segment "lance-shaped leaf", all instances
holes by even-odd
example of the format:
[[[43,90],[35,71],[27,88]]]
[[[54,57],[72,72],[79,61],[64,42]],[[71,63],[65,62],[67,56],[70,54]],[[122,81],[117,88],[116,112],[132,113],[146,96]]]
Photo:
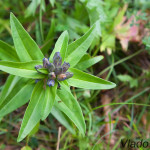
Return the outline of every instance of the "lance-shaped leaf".
[[[68,86],[67,86],[62,82],[60,82],[61,88],[60,90],[57,90],[57,94],[56,99],[58,104],[58,108],[66,114],[72,121],[77,127],[82,134],[84,135],[85,133],[86,127],[84,119],[81,108],[79,104],[75,98],[72,94]]]
[[[66,59],[64,60],[67,62],[69,62],[71,67],[74,67],[80,60],[85,54],[88,49],[90,46],[94,38],[95,32],[95,25],[96,27],[95,23],[86,34],[85,32],[85,35],[84,35],[79,39],[69,45],[68,46],[67,55],[68,55]]]
[[[25,104],[29,100],[34,86],[33,81],[32,82],[27,79],[23,78],[15,77],[10,76],[6,83],[5,87],[4,88],[4,92],[3,90],[2,96],[0,100],[0,117],[2,117],[16,109],[21,106]],[[10,88],[8,88],[8,92],[7,94],[3,94],[5,93],[5,90],[8,85],[10,85]],[[12,79],[12,83],[11,81]]]
[[[42,116],[41,120],[45,120],[49,114],[50,113],[55,101],[56,92],[57,88],[57,83],[54,83],[56,84],[52,87],[50,87],[46,86],[45,97],[45,99],[43,99],[44,103],[43,102],[43,107],[41,111],[42,111],[41,114],[42,112]]]
[[[42,60],[44,57],[41,51],[35,42],[30,36],[27,32],[22,26],[15,16],[11,13],[10,18],[11,29],[14,43],[16,50],[17,53],[19,57],[22,62],[25,62],[33,60]]]
[[[11,75],[9,75],[6,82],[5,83],[5,84],[1,92],[0,97],[0,105],[4,100],[14,87],[16,83],[17,83],[20,78],[20,77],[15,76]]]
[[[77,68],[81,70],[84,70],[88,68],[97,63],[103,59],[103,56],[95,56],[97,57],[89,58],[80,62],[76,65],[76,69]]]
[[[49,87],[47,86],[45,90],[44,87],[45,86],[43,81],[39,81],[35,86],[33,91],[32,94],[30,101],[25,113],[22,123],[18,138],[17,140],[18,142],[25,138],[32,130],[41,119],[43,120],[47,117],[51,110],[54,103],[56,90],[57,89],[57,85],[56,83],[54,87]]]
[[[53,107],[51,112],[54,117],[64,126],[73,134],[75,134],[75,130],[74,130],[72,121],[61,111],[59,109],[59,105],[58,107],[59,103],[57,101]]]
[[[69,71],[73,73],[73,77],[68,79],[67,81],[70,86],[79,87],[77,88],[92,89],[110,89],[115,87],[116,85],[114,83],[104,80],[100,78],[86,73],[74,68],[70,68]]]
[[[35,67],[36,65],[40,65],[43,63],[39,61],[23,62],[12,62],[4,61],[0,61],[0,70],[4,71],[13,75],[24,77],[29,78],[33,78],[38,79],[43,78],[46,76],[43,74],[41,74],[36,71]]]
[[[68,36],[68,32],[66,31],[64,31],[60,36],[57,41],[55,45],[55,47],[51,55],[50,56],[50,62],[52,62],[54,54],[57,52],[60,52],[60,56],[62,57],[62,63],[66,55],[67,51],[68,41],[69,37]]]
[[[47,69],[45,68],[41,68],[39,69],[36,70],[40,73],[47,74],[49,73]]]
[[[32,89],[30,88],[31,84],[29,86],[26,84],[24,83],[27,83],[27,80],[23,79],[23,78],[11,75],[10,75],[7,80],[3,89],[0,96],[0,105],[3,101],[8,100],[6,104],[5,106],[4,104],[4,108],[0,109],[0,117],[2,117],[11,112],[15,110],[26,103],[29,99],[32,92]],[[75,130],[74,130],[72,122],[69,119],[64,113],[60,111],[57,105],[59,105],[56,103],[53,107],[51,112],[54,117],[63,125],[73,134],[75,134]],[[17,98],[20,94],[21,97],[22,95],[22,98]],[[16,103],[21,105],[14,105],[14,103],[16,104]],[[15,95],[18,95],[15,99],[14,97],[15,97]],[[44,99],[47,101],[49,100]],[[32,84],[33,86],[35,85],[33,84]],[[48,107],[50,106],[48,105],[47,105]],[[1,104],[0,107],[2,106]],[[49,111],[48,108],[47,110]],[[27,92],[28,90],[28,94]],[[29,94],[29,98],[28,96]],[[7,100],[6,98],[7,96]],[[9,101],[8,99],[9,97]],[[22,93],[24,94],[21,94]]]
[[[4,60],[13,61],[19,61],[18,55],[17,54],[14,48],[8,44],[0,40],[0,59]]]
[[[29,134],[28,136],[30,137],[30,136],[34,135],[38,132],[40,124],[40,122],[38,122]]]
[[[30,101],[25,113],[21,126],[19,133],[18,139],[17,140],[18,142],[24,139],[32,130],[40,120],[42,116],[41,114],[41,110],[43,103],[43,101],[45,97],[42,81],[39,81],[35,86],[33,91],[31,97]]]

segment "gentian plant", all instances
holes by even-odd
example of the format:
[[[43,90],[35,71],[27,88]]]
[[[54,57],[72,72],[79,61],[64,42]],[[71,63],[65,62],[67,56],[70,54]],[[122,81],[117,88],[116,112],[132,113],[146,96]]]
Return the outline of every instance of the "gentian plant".
[[[50,113],[58,120],[71,132],[75,135],[74,125],[78,128],[79,132],[85,136],[86,128],[85,122],[82,111],[78,102],[75,97],[71,94],[70,86],[87,89],[110,89],[115,87],[114,83],[106,81],[100,78],[84,72],[76,68],[77,64],[86,53],[94,38],[96,25],[95,24],[91,27],[87,33],[77,40],[72,43],[68,45],[68,35],[67,30],[63,32],[58,39],[52,52],[49,58],[45,58],[42,52],[37,45],[25,30],[15,16],[12,13],[10,19],[11,28],[15,49],[9,45],[1,41],[0,40],[0,44],[3,49],[0,49],[1,53],[3,56],[4,60],[0,61],[0,70],[1,70],[10,74],[6,82],[0,97],[0,118],[13,111],[26,103],[30,100],[24,116],[17,141],[19,142],[24,139],[27,135],[31,135],[39,124],[40,120],[45,120]]]

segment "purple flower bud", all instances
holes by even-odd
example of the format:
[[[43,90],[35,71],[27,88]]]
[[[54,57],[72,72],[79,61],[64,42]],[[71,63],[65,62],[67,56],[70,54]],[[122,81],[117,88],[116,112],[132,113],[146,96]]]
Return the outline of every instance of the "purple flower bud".
[[[70,66],[70,64],[66,62],[64,62],[62,66],[63,70],[62,72],[65,73],[68,69]]]
[[[55,69],[55,67],[53,63],[49,63],[48,66],[49,67],[47,67],[49,72],[53,72]]]
[[[65,74],[61,74],[57,76],[57,79],[60,81],[64,81],[66,79],[66,75]]]
[[[57,67],[59,68],[55,68],[55,74],[58,75],[62,73],[62,67]]]
[[[37,70],[44,67],[41,66],[43,65],[36,65],[35,68],[37,71],[37,72],[42,73]]]
[[[43,68],[42,65],[36,65],[35,68],[38,72],[38,69]]]
[[[71,78],[73,75],[74,74],[70,72],[66,72],[65,75],[66,75],[66,79]]]
[[[47,68],[49,63],[50,63],[48,59],[47,58],[43,58],[43,67],[46,68]]]
[[[50,87],[55,85],[55,81],[50,79],[47,80],[47,85]]]
[[[62,59],[60,55],[60,52],[56,52],[54,55],[53,59],[53,63],[55,66],[56,67],[61,66],[62,62]]]
[[[52,72],[48,74],[48,78],[51,79],[55,79],[56,77],[55,73],[53,72]]]

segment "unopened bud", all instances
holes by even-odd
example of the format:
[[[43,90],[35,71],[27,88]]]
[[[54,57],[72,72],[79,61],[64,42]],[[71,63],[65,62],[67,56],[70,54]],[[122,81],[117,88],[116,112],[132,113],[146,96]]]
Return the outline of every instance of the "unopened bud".
[[[53,72],[52,72],[48,74],[48,78],[51,79],[55,79],[56,77],[55,73]]]
[[[57,76],[57,79],[60,81],[64,81],[66,79],[66,75],[65,74],[61,74]]]
[[[48,64],[50,64],[49,60],[47,58],[43,58],[43,67],[46,68],[48,67]]]
[[[66,74],[66,77],[67,79],[72,77],[73,75],[73,73],[69,72],[64,73]]]
[[[65,62],[64,62],[62,66],[63,71],[62,72],[64,73],[69,69],[70,65],[69,63]]]
[[[49,72],[53,72],[55,69],[55,67],[53,63],[49,63],[48,66],[49,67],[47,67]]]
[[[36,65],[35,68],[39,73],[38,69],[43,68],[42,65]]]
[[[55,85],[55,81],[50,79],[47,80],[47,85],[50,87]]]
[[[53,60],[53,64],[54,62],[55,67],[61,66],[62,62],[62,59],[60,55],[60,52],[56,52],[54,55]]]
[[[57,67],[59,68],[55,68],[55,74],[58,75],[62,73],[62,67]]]

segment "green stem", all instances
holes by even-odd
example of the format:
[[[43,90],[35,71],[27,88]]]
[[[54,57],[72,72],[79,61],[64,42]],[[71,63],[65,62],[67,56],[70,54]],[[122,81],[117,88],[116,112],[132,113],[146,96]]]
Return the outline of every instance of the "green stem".
[[[137,55],[144,51],[143,49],[139,51],[138,51],[133,54],[118,61],[106,68],[97,75],[98,76],[102,75],[103,74],[110,69],[115,66],[123,62],[128,60]]]

